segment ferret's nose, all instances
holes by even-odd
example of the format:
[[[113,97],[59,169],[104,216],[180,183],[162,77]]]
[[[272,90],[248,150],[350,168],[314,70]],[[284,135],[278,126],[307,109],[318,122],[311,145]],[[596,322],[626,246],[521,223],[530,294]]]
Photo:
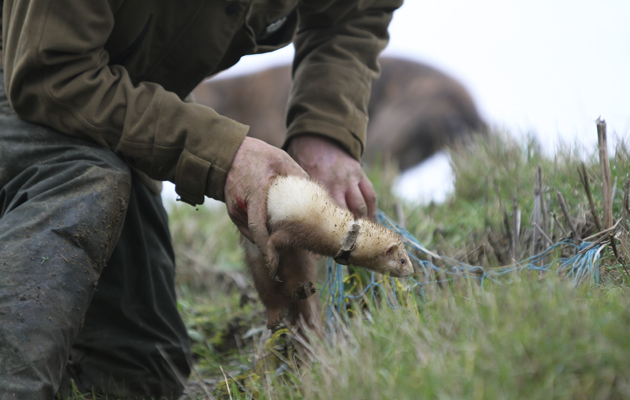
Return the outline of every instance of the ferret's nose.
[[[413,268],[411,265],[411,263],[407,263],[407,265],[401,265],[395,272],[395,273],[390,274],[394,277],[402,278],[406,278],[409,277],[413,275]]]

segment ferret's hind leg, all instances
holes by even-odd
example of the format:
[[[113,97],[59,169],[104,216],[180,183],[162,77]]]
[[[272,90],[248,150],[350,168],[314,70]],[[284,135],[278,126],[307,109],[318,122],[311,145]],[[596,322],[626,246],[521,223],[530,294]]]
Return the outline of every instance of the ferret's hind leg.
[[[290,305],[290,301],[283,293],[283,287],[282,283],[270,278],[264,257],[256,245],[250,242],[245,237],[241,236],[241,245],[245,252],[245,261],[254,281],[254,285],[258,293],[259,297],[267,312],[268,318],[267,328],[271,329],[278,325],[282,320],[284,312]]]
[[[280,277],[283,281],[285,294],[291,301],[288,316],[292,325],[303,321],[307,328],[318,332],[321,328],[321,312],[319,298],[316,294],[314,270],[315,269],[314,256],[306,250],[291,248],[287,248],[282,253],[282,258],[279,270]]]

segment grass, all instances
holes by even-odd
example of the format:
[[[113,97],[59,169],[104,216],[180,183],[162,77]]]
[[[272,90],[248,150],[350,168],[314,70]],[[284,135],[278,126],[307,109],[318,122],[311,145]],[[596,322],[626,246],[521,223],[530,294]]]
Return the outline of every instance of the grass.
[[[483,291],[476,285],[433,293],[427,303],[419,302],[419,309],[392,310],[382,305],[369,318],[353,318],[348,326],[343,325],[332,343],[315,346],[312,367],[300,383],[299,388],[306,398],[328,399],[332,398],[365,399],[399,398],[482,399],[527,399],[626,398],[630,395],[630,365],[627,361],[630,353],[630,337],[626,334],[630,323],[629,298],[624,290],[576,289],[558,281],[524,279],[507,287],[493,286]]]
[[[483,290],[474,279],[462,279],[441,287],[433,285],[404,294],[404,307],[395,310],[386,305],[383,294],[353,305],[355,318],[334,321],[324,340],[311,338],[309,344],[296,347],[281,330],[274,338],[265,327],[265,315],[242,264],[236,232],[221,205],[196,209],[181,204],[171,208],[170,223],[178,265],[179,307],[192,339],[195,364],[188,395],[190,399],[226,398],[233,399],[383,399],[617,399],[630,398],[630,299],[629,278],[630,242],[626,231],[620,231],[617,259],[609,247],[602,251],[602,284],[589,282],[576,287],[552,273],[525,272],[506,276],[499,284],[486,284]],[[511,262],[514,198],[522,212],[518,258],[522,259],[542,249],[542,242],[533,243],[532,213],[539,164],[543,174],[543,193],[550,215],[545,231],[556,242],[563,238],[567,225],[555,194],[557,189],[563,194],[582,238],[596,232],[577,170],[583,160],[590,176],[595,204],[601,214],[600,171],[596,153],[563,148],[553,157],[546,156],[533,139],[512,140],[506,135],[496,135],[453,153],[455,192],[445,203],[420,206],[402,203],[390,193],[396,170],[390,167],[374,167],[367,171],[379,194],[379,208],[394,218],[400,205],[407,228],[427,249],[489,270]],[[630,169],[630,152],[622,142],[611,157],[612,175],[618,181],[613,210],[616,219],[622,215],[623,184]],[[320,288],[325,277],[322,269]],[[558,222],[550,218],[556,212]]]
[[[272,368],[247,375],[247,371],[260,364],[266,337],[262,331],[247,344],[229,353],[213,351],[211,345],[198,352],[199,368],[193,380],[212,378],[213,395],[222,398],[246,398],[373,399],[390,398],[483,399],[563,399],[630,398],[630,293],[624,268],[630,259],[627,235],[618,244],[623,260],[616,259],[608,248],[603,253],[604,284],[587,283],[577,288],[553,274],[526,273],[507,276],[503,283],[486,285],[483,291],[475,281],[464,281],[442,288],[428,286],[422,297],[416,290],[408,294],[405,308],[394,310],[370,298],[351,320],[337,323],[324,342],[312,338],[307,352],[297,357],[299,368],[289,361],[289,368],[279,373]],[[444,204],[421,207],[402,203],[406,226],[426,247],[438,253],[486,268],[501,266],[510,253],[510,246],[504,216],[512,223],[513,198],[522,212],[518,258],[532,255],[532,211],[539,164],[543,173],[543,195],[550,212],[558,215],[558,222],[550,222],[545,230],[554,241],[560,240],[568,229],[554,191],[562,192],[582,238],[594,233],[595,228],[576,169],[583,160],[589,173],[596,207],[601,211],[600,173],[596,153],[586,154],[565,147],[553,157],[546,156],[531,137],[517,141],[498,135],[454,153],[455,193]],[[198,312],[195,319],[184,313],[188,325],[194,330],[199,321],[209,320],[218,327],[245,313],[258,316],[240,330],[264,325],[259,304],[249,302],[246,309],[235,307],[235,289],[215,296],[212,307],[224,307],[228,311],[220,315]],[[390,193],[396,170],[380,167],[367,170],[379,194],[379,207],[393,217],[398,200]],[[612,174],[619,181],[613,208],[616,219],[621,215],[623,184],[630,169],[629,153],[623,143],[618,145],[612,160]],[[208,254],[207,260],[232,259],[239,253],[234,243],[220,246],[224,254]],[[213,343],[220,328],[201,334],[201,342]],[[172,214],[175,243],[182,243],[177,224],[181,214]],[[203,224],[204,217],[186,221],[188,232],[197,231],[196,223]],[[202,310],[194,301],[185,293],[181,301]],[[212,217],[223,227],[226,220],[221,211]],[[219,362],[229,373],[216,373]],[[495,238],[494,248],[489,242],[489,235]]]

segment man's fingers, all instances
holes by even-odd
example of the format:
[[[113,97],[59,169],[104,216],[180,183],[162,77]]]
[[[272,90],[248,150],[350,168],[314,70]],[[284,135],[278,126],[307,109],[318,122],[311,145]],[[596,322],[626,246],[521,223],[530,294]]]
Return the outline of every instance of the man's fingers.
[[[355,218],[364,218],[368,216],[368,208],[362,193],[358,186],[352,185],[348,187],[346,194],[346,200],[349,210],[354,214]]]
[[[269,237],[269,233],[266,226],[267,220],[267,214],[266,193],[253,201],[248,202],[248,228],[251,233],[253,241],[259,248],[266,258],[267,253],[267,244]]]
[[[344,149],[339,142],[313,134],[306,134],[291,139],[288,149],[289,154],[310,174],[311,178],[316,180],[326,187],[338,206],[349,209],[357,217],[368,217],[376,220],[377,212],[377,198],[373,187],[362,169],[361,164]]]
[[[359,183],[359,188],[362,194],[366,204],[368,217],[373,220],[376,220],[378,208],[377,196],[373,186],[371,182],[365,175]]]
[[[345,192],[342,191],[337,189],[338,190],[333,190],[329,192],[331,196],[335,202],[338,206],[344,209],[347,209],[348,207],[346,200]]]

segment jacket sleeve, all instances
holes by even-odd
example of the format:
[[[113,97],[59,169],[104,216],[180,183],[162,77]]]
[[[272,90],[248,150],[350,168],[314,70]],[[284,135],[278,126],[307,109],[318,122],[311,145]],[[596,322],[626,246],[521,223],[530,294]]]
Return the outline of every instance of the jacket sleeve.
[[[235,154],[247,131],[246,126],[219,115],[209,108],[183,102],[174,93],[166,91],[158,84],[147,82],[133,83],[126,69],[118,65],[108,66],[109,56],[104,47],[114,24],[113,12],[107,0],[4,0],[9,11],[4,16],[3,26],[5,43],[4,60],[7,95],[13,108],[19,116],[27,120],[54,128],[69,135],[91,139],[115,152],[131,165],[154,179],[172,181],[183,200],[193,204],[203,203],[204,195],[220,200],[224,199],[223,192],[228,169]]]
[[[360,160],[364,149],[368,119],[367,110],[372,80],[378,77],[381,70],[376,59],[389,40],[387,29],[395,9],[402,5],[402,0],[306,1],[299,10],[300,20],[299,30],[294,40],[296,52],[293,67],[293,84],[289,101],[287,117],[288,131],[286,145],[292,137],[308,133],[321,135],[336,140],[356,159]]]

